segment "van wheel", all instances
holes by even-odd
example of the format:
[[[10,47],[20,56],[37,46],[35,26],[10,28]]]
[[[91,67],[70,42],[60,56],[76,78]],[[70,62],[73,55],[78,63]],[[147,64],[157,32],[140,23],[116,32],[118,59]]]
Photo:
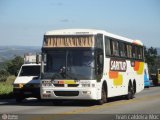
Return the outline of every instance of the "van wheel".
[[[22,102],[24,98],[20,97],[16,97],[16,101],[17,103],[21,103]]]
[[[101,105],[107,102],[107,96],[106,91],[104,85],[103,85],[102,89],[101,93],[102,91],[101,95],[101,99],[96,102],[98,103],[96,104]]]

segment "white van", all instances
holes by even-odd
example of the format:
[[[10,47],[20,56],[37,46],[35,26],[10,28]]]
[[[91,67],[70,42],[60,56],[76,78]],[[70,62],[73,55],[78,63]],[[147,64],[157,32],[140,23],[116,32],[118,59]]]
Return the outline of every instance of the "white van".
[[[40,78],[39,80],[40,74],[40,68],[41,64],[37,64],[32,62],[33,63],[27,63],[26,65],[26,63],[22,65],[16,79],[15,80],[13,84],[13,92],[15,96],[17,102],[21,102],[24,99],[28,97],[34,97],[40,99]]]

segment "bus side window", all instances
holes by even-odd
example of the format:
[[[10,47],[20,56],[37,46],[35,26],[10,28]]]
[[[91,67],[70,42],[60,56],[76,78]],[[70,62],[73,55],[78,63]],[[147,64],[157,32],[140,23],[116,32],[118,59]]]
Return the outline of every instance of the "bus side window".
[[[128,58],[132,58],[132,47],[129,43],[127,46],[127,56]]]
[[[105,36],[105,52],[106,56],[111,55],[111,50],[110,43],[110,39],[109,38]]]
[[[138,59],[137,50],[137,48],[134,44],[132,47],[132,54],[134,59]]]
[[[138,59],[143,59],[143,48],[139,46],[138,49],[137,54],[138,52]]]
[[[120,53],[121,58],[122,57],[126,57],[126,44],[121,42],[119,43]]]
[[[103,34],[97,34],[96,43],[96,47],[103,50]]]
[[[112,40],[112,55],[115,56],[119,56],[119,46],[118,41]]]
[[[135,46],[132,46],[132,52],[133,50],[132,55],[134,59],[135,57]]]
[[[103,55],[101,54],[100,53],[97,57],[97,74],[100,75],[102,74],[103,70]]]

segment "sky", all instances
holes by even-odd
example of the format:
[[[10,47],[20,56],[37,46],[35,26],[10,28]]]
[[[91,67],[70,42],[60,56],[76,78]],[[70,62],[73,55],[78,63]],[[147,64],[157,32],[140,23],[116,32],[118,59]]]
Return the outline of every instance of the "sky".
[[[10,46],[14,45],[19,46],[42,46],[43,36],[46,31],[69,28],[83,28],[100,29],[118,35],[133,39],[137,39],[142,41],[146,47],[160,47],[160,0],[0,0],[0,46]]]

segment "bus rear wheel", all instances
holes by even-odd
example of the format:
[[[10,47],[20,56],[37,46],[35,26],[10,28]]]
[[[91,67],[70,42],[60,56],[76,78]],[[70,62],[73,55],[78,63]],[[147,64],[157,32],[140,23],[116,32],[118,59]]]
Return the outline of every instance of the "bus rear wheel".
[[[128,99],[133,99],[134,97],[134,89],[132,85],[133,84],[129,84],[128,89],[128,94],[126,96],[127,99],[130,100]]]

